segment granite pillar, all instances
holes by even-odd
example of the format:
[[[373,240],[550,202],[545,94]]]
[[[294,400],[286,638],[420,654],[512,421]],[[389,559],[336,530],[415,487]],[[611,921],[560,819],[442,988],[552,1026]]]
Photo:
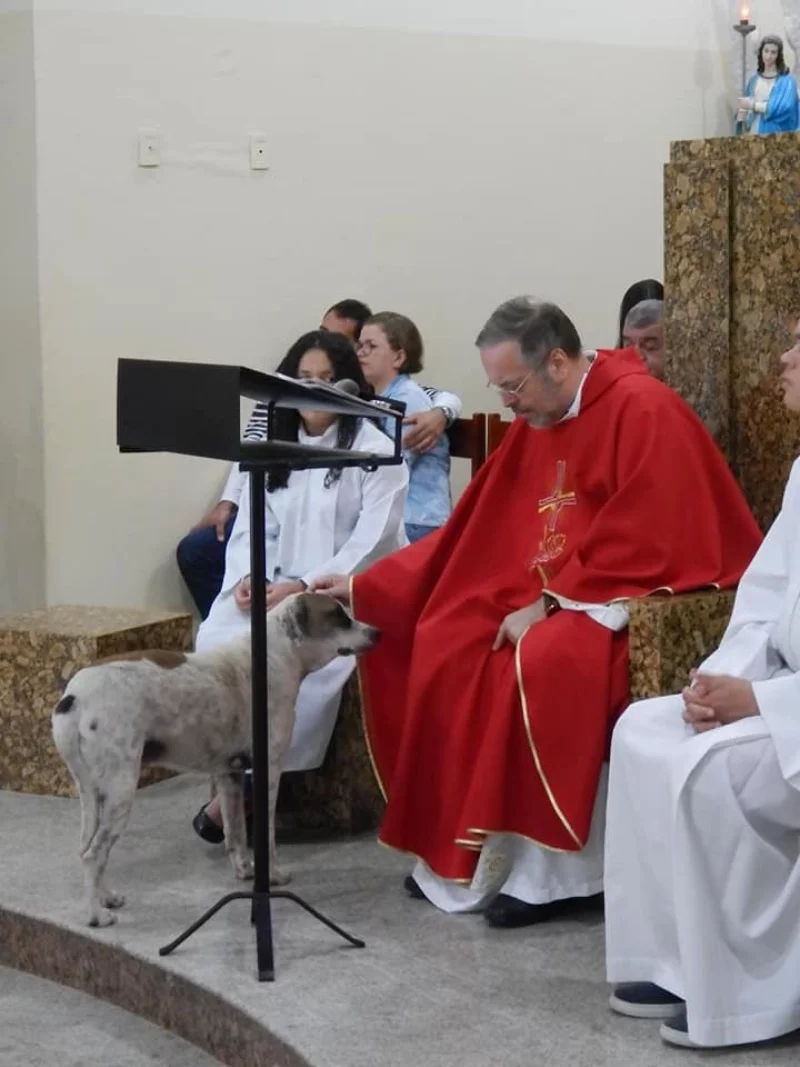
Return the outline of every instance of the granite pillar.
[[[800,134],[673,143],[665,180],[665,263],[667,352],[667,382],[683,395],[706,423],[727,456],[760,525],[766,530],[778,511],[789,469],[800,448],[800,418],[785,411],[778,385],[778,356],[790,346],[793,327],[800,314]]]

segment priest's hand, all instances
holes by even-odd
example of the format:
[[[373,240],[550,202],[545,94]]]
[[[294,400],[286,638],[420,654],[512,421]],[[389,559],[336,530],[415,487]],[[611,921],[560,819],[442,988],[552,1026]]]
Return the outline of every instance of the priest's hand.
[[[510,614],[505,617],[500,627],[493,645],[493,651],[500,650],[506,641],[516,646],[525,631],[532,625],[544,619],[546,615],[544,599],[540,598],[533,604]]]
[[[447,421],[444,412],[437,407],[432,410],[414,413],[404,418],[404,426],[411,427],[405,434],[403,440],[403,448],[420,453],[429,452],[437,443],[446,429]]]
[[[329,575],[318,579],[311,584],[310,589],[313,592],[323,593],[333,597],[346,605],[350,605],[350,577],[346,575]]]
[[[288,597],[294,594],[303,592],[306,588],[305,584],[300,581],[287,581],[283,582],[268,584],[266,595],[266,609],[270,610],[275,607]]]
[[[758,716],[759,710],[752,685],[749,681],[725,675],[715,676],[693,673],[692,686],[684,690],[683,697],[685,706],[683,716],[685,721],[700,733],[750,717]]]

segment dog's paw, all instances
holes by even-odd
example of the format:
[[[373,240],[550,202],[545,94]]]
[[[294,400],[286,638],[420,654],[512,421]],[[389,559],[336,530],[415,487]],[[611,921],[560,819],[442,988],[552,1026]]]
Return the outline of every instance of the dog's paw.
[[[270,885],[275,886],[282,886],[288,884],[291,880],[291,876],[285,873],[279,869],[273,868],[270,873]]]
[[[232,857],[232,862],[234,873],[236,878],[243,881],[252,879],[254,875],[254,868],[252,859],[248,857]]]
[[[88,923],[89,927],[98,928],[111,926],[117,922],[117,918],[114,912],[105,908],[101,908],[91,914]]]
[[[101,897],[101,902],[104,907],[108,909],[118,909],[123,907],[126,902],[125,896],[109,890]]]

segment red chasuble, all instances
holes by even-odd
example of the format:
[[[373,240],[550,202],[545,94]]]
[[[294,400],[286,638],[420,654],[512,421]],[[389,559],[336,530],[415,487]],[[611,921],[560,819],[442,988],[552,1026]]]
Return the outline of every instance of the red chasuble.
[[[353,614],[383,631],[381,644],[361,661],[366,729],[374,764],[388,801],[380,837],[384,843],[420,857],[440,877],[465,881],[472,879],[483,839],[487,833],[516,833],[555,850],[578,851],[587,840],[598,781],[612,726],[628,702],[627,634],[615,633],[578,611],[562,610],[531,627],[517,645],[491,651],[502,618],[549,591],[578,602],[599,604],[653,593],[735,585],[760,544],[761,535],[735,481],[707,430],[677,393],[647,375],[637,352],[599,352],[585,383],[578,416],[541,431],[518,419],[463,495],[447,524],[439,531],[377,563],[353,581]]]

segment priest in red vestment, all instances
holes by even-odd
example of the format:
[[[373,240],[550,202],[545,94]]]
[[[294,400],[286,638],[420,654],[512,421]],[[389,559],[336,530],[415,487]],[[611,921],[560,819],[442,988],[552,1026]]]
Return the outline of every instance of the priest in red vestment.
[[[568,909],[601,891],[606,762],[610,730],[628,703],[628,598],[736,584],[762,537],[721,454],[701,422],[677,394],[650,376],[636,349],[585,353],[571,320],[556,306],[518,297],[497,308],[476,340],[488,381],[517,416],[502,445],[471,482],[444,528],[377,563],[351,581],[333,575],[315,586],[351,602],[356,617],[383,630],[381,644],[361,661],[365,722],[373,763],[388,802],[379,838],[419,860],[406,889],[448,911],[484,910],[491,925],[520,927]]]

